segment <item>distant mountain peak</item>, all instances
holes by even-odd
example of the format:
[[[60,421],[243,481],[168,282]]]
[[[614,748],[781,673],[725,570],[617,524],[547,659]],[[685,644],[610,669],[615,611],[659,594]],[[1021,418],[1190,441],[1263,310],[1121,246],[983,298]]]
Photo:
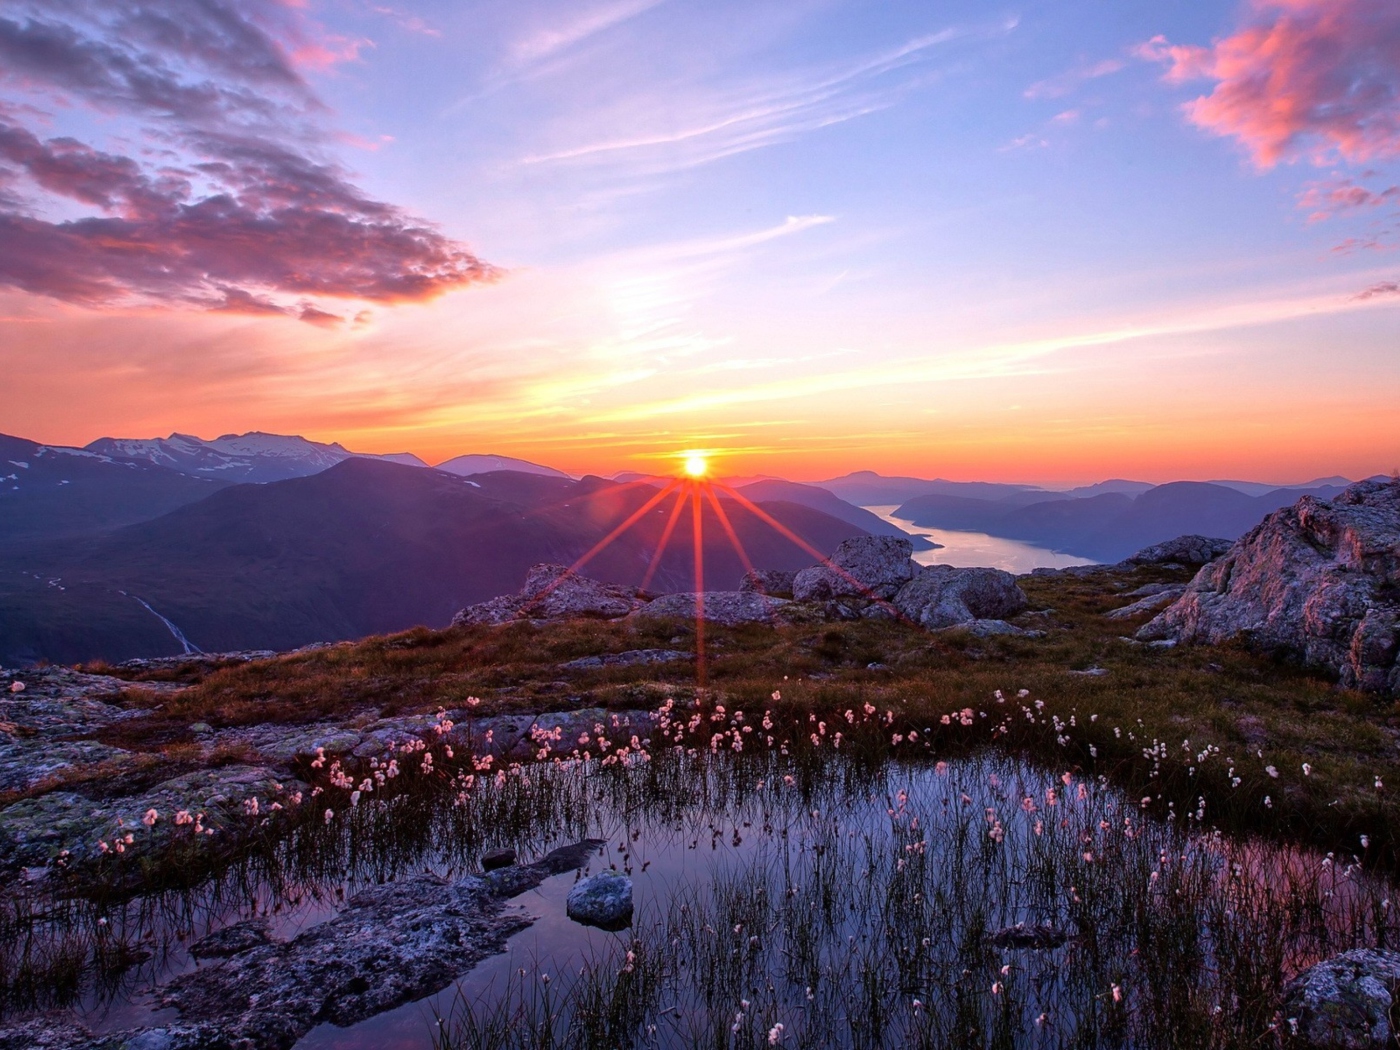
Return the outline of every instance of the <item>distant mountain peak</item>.
[[[141,439],[104,437],[85,446],[87,452],[130,461],[143,461],[191,475],[247,483],[263,483],[305,476],[319,472],[352,457],[382,459],[407,465],[425,467],[424,462],[408,452],[381,456],[351,452],[338,442],[320,443],[295,435],[281,435],[257,431],[241,434],[225,434],[209,441],[193,435],[172,432],[168,438]]]

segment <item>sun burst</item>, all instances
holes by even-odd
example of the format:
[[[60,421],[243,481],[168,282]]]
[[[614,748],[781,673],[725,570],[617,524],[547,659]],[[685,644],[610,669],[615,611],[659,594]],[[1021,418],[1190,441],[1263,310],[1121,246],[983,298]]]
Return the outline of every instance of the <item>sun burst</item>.
[[[700,479],[705,477],[709,470],[709,461],[704,453],[691,451],[683,454],[683,469],[685,474],[692,479]]]

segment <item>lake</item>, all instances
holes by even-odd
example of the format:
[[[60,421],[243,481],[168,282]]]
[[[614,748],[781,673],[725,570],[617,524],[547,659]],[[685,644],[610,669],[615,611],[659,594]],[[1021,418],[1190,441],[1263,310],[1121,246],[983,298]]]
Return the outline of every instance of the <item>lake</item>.
[[[1025,542],[981,533],[927,528],[894,516],[898,505],[878,505],[863,508],[908,533],[926,538],[941,545],[941,549],[914,552],[914,560],[922,565],[945,564],[960,567],[994,567],[1016,574],[1027,573],[1037,568],[1060,568],[1096,564],[1093,560],[1036,546]]]

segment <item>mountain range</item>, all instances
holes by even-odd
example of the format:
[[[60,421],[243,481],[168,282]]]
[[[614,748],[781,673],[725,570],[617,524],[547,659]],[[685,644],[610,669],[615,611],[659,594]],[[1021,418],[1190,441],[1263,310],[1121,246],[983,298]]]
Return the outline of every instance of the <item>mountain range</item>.
[[[575,478],[548,466],[503,456],[465,454],[431,467],[412,454],[368,455],[298,437],[255,433],[206,440],[181,434],[155,439],[102,438],[81,449],[0,436],[0,663],[123,658],[198,649],[281,648],[447,622],[461,606],[517,590],[532,563],[572,563],[653,498],[664,479],[638,475]],[[811,555],[744,507],[749,499],[821,552],[854,535],[906,535],[866,507],[896,507],[895,517],[924,527],[985,532],[1109,562],[1183,532],[1235,537],[1306,491],[1333,496],[1348,480],[1334,477],[1283,489],[1250,482],[1180,482],[1164,485],[1116,479],[1062,492],[1021,485],[883,476],[867,470],[811,485],[770,477],[728,479],[740,499],[720,498],[745,555],[735,552],[712,505],[703,506],[704,581],[711,589],[733,588],[746,566],[796,569],[811,563]],[[675,497],[669,495],[589,562],[588,573],[611,582],[640,585],[671,518]],[[695,587],[690,513],[676,517],[674,533],[649,582],[655,593]],[[911,536],[919,550],[936,546]]]
[[[1103,562],[1116,562],[1149,545],[1179,535],[1191,533],[1236,540],[1273,511],[1293,503],[1304,493],[1327,499],[1338,494],[1349,482],[1344,479],[1326,479],[1305,487],[1273,488],[1254,496],[1224,483],[1179,482],[1150,486],[1136,494],[1114,489],[1077,497],[1042,491],[1019,491],[992,500],[940,494],[917,495],[903,503],[892,516],[923,527],[980,532],[1017,540]]]

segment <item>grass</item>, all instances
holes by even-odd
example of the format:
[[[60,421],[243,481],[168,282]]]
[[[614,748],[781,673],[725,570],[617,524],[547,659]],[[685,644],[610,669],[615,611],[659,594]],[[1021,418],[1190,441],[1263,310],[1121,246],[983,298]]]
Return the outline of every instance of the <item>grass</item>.
[[[1160,650],[1123,641],[1139,623],[1108,621],[1103,614],[1130,601],[1122,594],[1143,584],[1184,579],[1184,575],[1146,566],[1130,573],[1024,578],[1033,611],[1017,622],[1046,631],[1046,638],[976,638],[956,632],[933,635],[904,624],[868,621],[707,629],[708,701],[756,707],[779,687],[785,712],[833,711],[867,702],[895,711],[908,725],[937,728],[940,716],[1027,689],[1048,715],[1079,722],[1071,744],[1023,724],[1002,743],[1107,774],[1134,791],[1149,789],[1180,806],[1204,794],[1214,814],[1234,829],[1274,834],[1330,848],[1354,848],[1359,834],[1371,835],[1373,863],[1396,863],[1400,809],[1386,785],[1400,785],[1400,720],[1395,703],[1341,690],[1319,675],[1278,659],[1228,646]],[[651,708],[670,695],[685,703],[697,697],[692,663],[566,671],[559,665],[581,656],[632,649],[693,646],[693,624],[574,623],[412,632],[205,672],[191,688],[171,698],[132,699],[149,713],[113,726],[100,737],[110,744],[164,755],[192,742],[191,723],[227,726],[415,713],[460,706],[470,695],[483,698],[482,713],[535,712],[584,707]],[[1208,747],[1230,762],[1193,760]],[[1166,743],[1166,754],[1143,755],[1154,741]],[[1236,788],[1225,773],[1233,765],[1243,782]],[[1101,677],[1071,674],[1092,668],[1107,670]],[[1277,781],[1263,773],[1268,765],[1281,771]]]

